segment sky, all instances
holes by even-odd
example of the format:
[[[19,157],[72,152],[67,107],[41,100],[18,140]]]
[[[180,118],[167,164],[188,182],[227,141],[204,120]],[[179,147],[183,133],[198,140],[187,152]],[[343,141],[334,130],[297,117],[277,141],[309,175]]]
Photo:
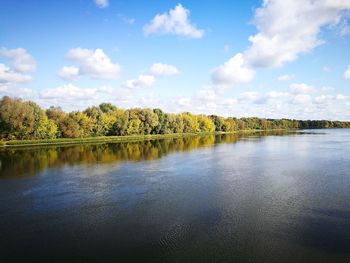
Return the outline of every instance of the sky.
[[[7,95],[34,101],[43,107],[60,106],[66,111],[79,110],[105,102],[110,102],[121,108],[141,107],[160,108],[167,112],[189,112],[199,114],[216,114],[224,116],[246,117],[308,119],[350,120],[350,0],[248,0],[242,1],[220,0],[191,1],[153,0],[146,1],[126,0],[62,0],[58,1],[36,0],[0,0],[0,97]]]

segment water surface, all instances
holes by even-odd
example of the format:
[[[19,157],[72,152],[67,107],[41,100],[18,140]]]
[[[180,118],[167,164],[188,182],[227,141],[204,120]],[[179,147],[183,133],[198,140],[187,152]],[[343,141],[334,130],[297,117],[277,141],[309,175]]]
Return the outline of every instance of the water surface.
[[[6,262],[20,259],[45,261],[152,262],[350,262],[350,129],[332,129],[293,133],[205,136],[126,143],[8,149],[0,150],[0,262]]]

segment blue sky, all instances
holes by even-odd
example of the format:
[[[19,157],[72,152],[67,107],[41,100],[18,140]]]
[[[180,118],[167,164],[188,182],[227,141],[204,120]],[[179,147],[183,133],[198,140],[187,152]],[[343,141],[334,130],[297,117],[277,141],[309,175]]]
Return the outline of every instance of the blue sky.
[[[253,116],[274,118],[323,119],[350,120],[350,68],[350,28],[349,24],[350,0],[334,1],[325,0],[313,1],[272,0],[260,1],[173,1],[169,0],[135,1],[102,0],[58,1],[31,1],[1,0],[0,5],[0,96],[7,95],[33,100],[45,107],[61,105],[65,110],[80,110],[103,101],[111,102],[122,108],[135,107],[159,107],[169,112],[189,111],[194,113],[217,114],[228,116]]]

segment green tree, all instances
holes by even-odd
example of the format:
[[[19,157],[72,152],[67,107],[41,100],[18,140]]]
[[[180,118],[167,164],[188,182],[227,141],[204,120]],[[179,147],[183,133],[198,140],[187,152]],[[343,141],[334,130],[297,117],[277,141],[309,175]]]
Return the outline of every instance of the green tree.
[[[184,131],[184,126],[183,122],[182,115],[178,114],[168,114],[168,133],[183,133]]]
[[[181,115],[182,116],[183,126],[183,132],[186,133],[200,132],[199,124],[196,115],[191,115],[190,113],[186,112]]]
[[[168,126],[168,115],[165,113],[160,109],[153,109],[153,112],[157,115],[158,119],[158,125],[155,126],[152,131],[152,134],[164,134],[168,132],[169,131]]]
[[[129,120],[129,112],[121,109],[117,109],[111,113],[114,117],[115,121],[114,121],[110,130],[109,135],[126,135],[127,133],[128,124]]]
[[[100,110],[104,113],[110,113],[117,110],[117,107],[113,105],[110,103],[101,103],[99,106]]]
[[[225,118],[215,115],[211,115],[210,117],[212,120],[215,126],[215,131],[219,132],[223,131],[224,119]]]
[[[20,99],[12,99],[6,96],[1,99],[0,104],[0,125],[2,132],[1,137],[9,139],[33,139],[37,137],[35,133],[36,129],[39,125],[40,117],[41,112],[39,107],[34,102],[26,101],[24,102]]]
[[[158,124],[158,116],[150,109],[145,109],[136,108],[128,110],[129,114],[129,120],[128,129],[130,132],[130,127],[135,127],[136,123],[139,127],[139,131],[136,133],[135,132],[132,134],[151,134],[151,132]],[[139,122],[137,121],[135,120],[139,120]],[[132,122],[132,124],[129,123]],[[129,131],[128,134],[130,134]]]
[[[197,118],[199,129],[202,132],[214,132],[215,130],[215,126],[212,120],[208,117],[204,115],[198,115]]]

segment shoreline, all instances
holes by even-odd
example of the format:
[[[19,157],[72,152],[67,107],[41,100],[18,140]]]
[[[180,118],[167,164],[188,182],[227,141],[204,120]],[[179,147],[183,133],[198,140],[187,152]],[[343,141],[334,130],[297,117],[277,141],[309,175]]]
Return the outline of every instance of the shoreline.
[[[179,138],[197,136],[214,135],[229,134],[250,133],[259,132],[282,131],[294,131],[294,129],[273,129],[269,130],[243,130],[231,132],[209,132],[187,133],[160,134],[142,135],[133,135],[111,136],[94,137],[78,138],[63,138],[51,139],[29,140],[14,140],[4,141],[0,142],[0,148],[8,148],[30,146],[41,146],[54,145],[58,146],[63,145],[84,144],[93,143],[103,143],[126,142],[130,142],[143,141],[172,138]]]

